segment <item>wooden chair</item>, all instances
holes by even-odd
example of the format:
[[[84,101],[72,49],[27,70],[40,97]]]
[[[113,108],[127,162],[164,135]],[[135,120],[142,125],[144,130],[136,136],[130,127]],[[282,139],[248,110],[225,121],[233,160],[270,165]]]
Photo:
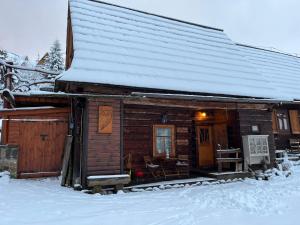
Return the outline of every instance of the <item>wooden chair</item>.
[[[176,164],[177,170],[178,170],[178,174],[181,176],[189,176],[189,156],[187,155],[178,155],[178,160]]]
[[[161,169],[160,165],[156,164],[154,164],[151,157],[149,156],[144,156],[145,167],[148,169],[152,176],[156,179],[160,177],[161,175]]]

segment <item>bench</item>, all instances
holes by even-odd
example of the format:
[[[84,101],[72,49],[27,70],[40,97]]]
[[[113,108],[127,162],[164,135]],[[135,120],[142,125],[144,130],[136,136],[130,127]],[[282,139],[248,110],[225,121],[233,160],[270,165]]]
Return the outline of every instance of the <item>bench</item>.
[[[289,140],[290,148],[290,152],[293,153],[300,153],[300,140],[298,139],[291,139]]]
[[[217,152],[217,158],[216,158],[218,165],[218,172],[222,172],[223,168],[222,169],[223,163],[235,163],[235,172],[239,172],[240,169],[239,164],[241,164],[243,160],[240,156],[241,152],[241,149],[239,148],[235,148],[237,149],[218,149]],[[235,156],[232,156],[233,155]]]
[[[129,175],[127,174],[121,174],[119,175],[106,175],[92,176],[88,176],[87,179],[87,186],[90,188],[92,188],[94,193],[97,193],[102,192],[102,187],[109,186],[114,186],[115,191],[122,190],[125,184],[128,184],[131,180]]]

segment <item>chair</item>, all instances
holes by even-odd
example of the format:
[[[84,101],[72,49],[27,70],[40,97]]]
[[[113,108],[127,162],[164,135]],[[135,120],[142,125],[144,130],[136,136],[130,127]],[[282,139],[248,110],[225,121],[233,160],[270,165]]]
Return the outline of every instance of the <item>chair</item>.
[[[189,176],[189,156],[187,155],[178,155],[177,159],[179,160],[177,161],[176,165],[178,172],[179,175],[188,176]]]
[[[125,163],[125,168],[129,175],[131,176],[132,170],[132,153],[130,153],[124,157]]]
[[[160,177],[161,175],[161,170],[160,165],[156,164],[154,164],[150,156],[144,156],[145,167],[148,169],[151,174],[155,179]]]

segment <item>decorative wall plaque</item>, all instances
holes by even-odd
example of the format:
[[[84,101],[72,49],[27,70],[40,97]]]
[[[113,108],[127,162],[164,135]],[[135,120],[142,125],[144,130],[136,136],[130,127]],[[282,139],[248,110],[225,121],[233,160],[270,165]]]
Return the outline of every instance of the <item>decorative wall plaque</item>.
[[[188,133],[188,128],[186,127],[177,127],[176,132],[179,133]]]
[[[189,141],[186,139],[181,139],[183,140],[177,139],[176,142],[178,146],[188,146],[189,145]]]
[[[111,134],[112,132],[112,128],[113,114],[113,110],[112,106],[99,106],[99,111],[98,128],[98,132],[102,134]]]

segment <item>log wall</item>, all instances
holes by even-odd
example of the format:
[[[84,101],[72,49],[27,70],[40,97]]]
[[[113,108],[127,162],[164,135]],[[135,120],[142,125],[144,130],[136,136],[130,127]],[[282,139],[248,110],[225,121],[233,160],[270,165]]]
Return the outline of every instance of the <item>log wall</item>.
[[[105,100],[93,98],[88,99],[88,132],[87,139],[88,137],[87,146],[87,170],[86,172],[87,176],[92,175],[99,175],[120,174],[121,170],[120,165],[120,145],[121,141],[120,132],[120,100]],[[99,106],[113,106],[113,117],[112,134],[100,134],[98,130],[99,112]]]
[[[189,155],[191,157],[196,155],[193,137],[193,111],[183,109],[152,106],[124,105],[124,156],[127,156],[130,152],[132,156],[132,167],[145,173],[147,172],[143,158],[145,156],[153,156],[153,125],[157,125],[162,124],[161,119],[163,114],[167,115],[167,123],[164,125],[175,125],[175,148],[176,156],[179,154]]]

